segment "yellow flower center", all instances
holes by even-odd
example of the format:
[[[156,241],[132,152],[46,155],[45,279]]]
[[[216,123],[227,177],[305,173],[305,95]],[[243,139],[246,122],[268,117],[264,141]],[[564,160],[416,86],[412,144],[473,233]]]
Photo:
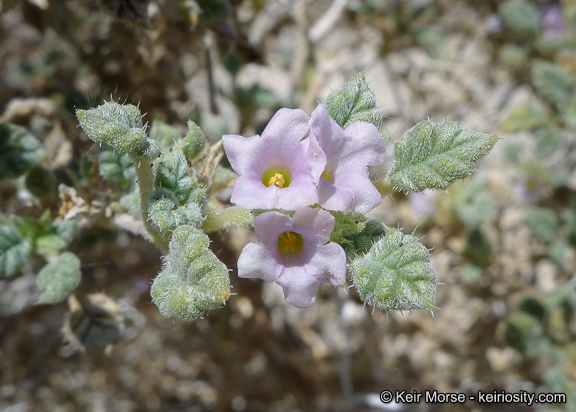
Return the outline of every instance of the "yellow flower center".
[[[275,173],[275,175],[270,178],[267,186],[271,186],[274,185],[283,189],[285,182],[284,176],[280,173]]]
[[[323,177],[328,182],[333,184],[334,182],[334,176],[331,168],[326,168],[324,172],[322,173],[321,177]]]
[[[283,232],[278,238],[278,251],[281,253],[297,253],[302,249],[303,245],[303,239],[301,235],[290,231]]]
[[[262,182],[266,187],[275,186],[280,188],[284,188],[289,186],[291,182],[290,173],[285,169],[270,169],[262,176]]]

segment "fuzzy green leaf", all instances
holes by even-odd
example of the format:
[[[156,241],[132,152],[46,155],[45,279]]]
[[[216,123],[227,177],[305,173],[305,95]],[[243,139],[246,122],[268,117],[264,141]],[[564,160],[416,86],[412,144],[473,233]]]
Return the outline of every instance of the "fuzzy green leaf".
[[[498,139],[496,135],[481,133],[461,128],[456,122],[449,122],[435,123],[428,121],[422,121],[407,131],[395,145],[395,158],[389,176],[395,190],[407,192],[419,192],[427,188],[443,190],[447,188],[457,179],[463,179],[471,175],[474,171],[477,163],[488,154]]]
[[[107,145],[102,147],[98,157],[99,171],[100,175],[106,179],[118,185],[123,188],[130,188],[134,183],[136,174],[134,165],[128,154],[118,151],[113,150],[110,146]]]
[[[202,231],[190,226],[182,226],[175,230],[169,245],[169,258],[164,268],[154,280],[151,290],[151,295],[161,314],[166,317],[187,320],[194,320],[211,310],[219,308],[230,297],[230,285],[227,267],[208,249],[209,239]]]
[[[348,237],[360,232],[365,228],[366,219],[362,214],[354,213],[347,214],[337,211],[329,211],[334,216],[335,220],[334,228],[330,236],[330,241],[341,244],[348,242]]]
[[[254,218],[250,210],[239,207],[233,206],[227,208],[215,210],[208,213],[202,225],[202,229],[207,233],[216,231],[253,225]]]
[[[200,201],[202,195],[195,192],[201,191],[198,187],[198,182],[189,169],[187,160],[183,153],[179,150],[175,150],[162,156],[156,170],[155,188],[168,190],[173,193],[178,204],[182,205],[188,202]]]
[[[41,255],[47,258],[55,256],[64,248],[69,245],[75,235],[76,221],[63,221],[53,222],[48,210],[38,219],[34,219],[16,216],[12,216],[11,220],[13,225],[28,242],[32,247],[32,251]]]
[[[338,125],[344,129],[349,125],[357,121],[362,121],[374,124],[378,129],[382,122],[382,117],[380,111],[376,105],[376,99],[374,94],[366,82],[364,73],[360,72],[359,74],[336,91],[332,92],[328,97],[325,104],[327,110],[330,116]]]
[[[41,163],[44,159],[45,152],[42,145],[38,139],[28,132],[25,128],[9,123],[0,124],[0,180],[12,178],[16,178],[24,174],[32,167]]]
[[[31,249],[30,243],[23,239],[16,230],[9,226],[0,226],[0,278],[9,277],[13,275],[21,269],[26,263],[30,255]]]
[[[148,203],[148,212],[149,216],[166,238],[177,226],[184,225],[199,226],[202,222],[200,204],[204,191],[198,187],[198,182],[189,168],[187,160],[181,150],[175,150],[162,156],[156,168],[155,190],[152,194]]]
[[[138,107],[130,104],[124,105],[111,101],[92,109],[86,110],[77,110],[76,114],[81,126],[89,138],[95,142],[108,144],[114,149],[143,160],[153,158],[158,154],[159,150],[158,146],[154,140],[150,139],[146,136],[145,129],[142,123],[142,117]]]
[[[191,202],[180,205],[172,192],[165,189],[157,189],[151,196],[148,206],[148,212],[150,217],[156,226],[165,234],[172,231],[182,225],[200,226],[202,219],[201,209],[199,203]]]
[[[200,154],[204,148],[206,143],[206,139],[204,134],[200,127],[192,121],[188,121],[188,130],[183,140],[183,145],[182,150],[187,159],[192,160],[196,158]]]
[[[364,227],[360,232],[347,235],[346,237],[346,241],[341,244],[346,253],[348,258],[351,259],[357,256],[366,254],[374,244],[384,236],[386,232],[386,227],[382,223],[375,220],[369,219],[364,223]]]
[[[384,310],[399,310],[430,309],[434,307],[436,288],[436,279],[430,263],[430,255],[428,249],[424,246],[413,236],[403,234],[400,230],[389,228],[385,236],[376,243],[365,256],[356,258],[351,264],[351,269],[354,285],[358,290],[361,299],[368,304]]]
[[[67,252],[60,255],[42,268],[37,277],[36,283],[39,288],[43,291],[38,300],[38,304],[52,304],[59,303],[65,300],[72,291],[79,285],[81,277],[80,266],[80,260],[72,253]]]

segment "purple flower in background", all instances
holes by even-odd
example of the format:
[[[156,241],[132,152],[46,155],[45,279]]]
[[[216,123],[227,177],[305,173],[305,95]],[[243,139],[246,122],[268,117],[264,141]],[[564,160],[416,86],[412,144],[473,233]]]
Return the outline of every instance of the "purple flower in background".
[[[557,4],[550,5],[545,5],[543,9],[543,16],[542,20],[544,28],[544,37],[555,37],[561,35],[565,27],[565,23],[564,19],[561,5]]]
[[[344,130],[333,120],[329,116],[325,107],[321,103],[312,114],[310,125],[311,129],[310,136],[315,136],[326,157],[326,165],[318,186],[319,204],[326,209],[347,212],[367,213],[382,202],[381,195],[369,179],[368,166],[374,166],[382,164],[386,147],[376,127],[372,124],[365,122],[354,122]]]
[[[232,167],[240,176],[235,183],[230,201],[239,206],[252,209],[272,209],[295,210],[301,207],[312,205],[318,202],[317,185],[325,166],[325,157],[315,138],[311,135],[306,140],[301,140],[309,134],[309,116],[301,109],[280,109],[271,120],[261,135],[245,138],[238,135],[226,135],[222,137],[224,149]]]
[[[497,15],[499,14],[491,14],[491,15],[487,17],[485,21],[486,27],[489,33],[493,34],[498,33],[502,31],[504,26],[501,17]]]
[[[418,218],[422,216],[426,216],[431,215],[435,212],[435,206],[433,202],[434,199],[438,193],[437,191],[430,189],[426,189],[421,192],[417,192],[409,193],[408,198],[412,208],[412,213],[414,217]]]
[[[328,212],[319,209],[301,208],[296,211],[292,217],[278,212],[268,212],[255,217],[254,224],[257,239],[260,245],[250,243],[244,247],[238,261],[238,276],[244,278],[260,278],[269,282],[276,282],[283,288],[286,301],[299,308],[310,307],[315,301],[320,282],[335,285],[344,285],[346,272],[346,255],[341,246],[335,243],[327,243],[334,226],[335,218]]]

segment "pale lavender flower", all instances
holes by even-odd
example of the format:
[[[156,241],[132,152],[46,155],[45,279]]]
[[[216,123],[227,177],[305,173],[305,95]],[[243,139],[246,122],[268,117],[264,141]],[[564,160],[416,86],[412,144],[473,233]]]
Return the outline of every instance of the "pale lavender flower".
[[[565,23],[561,5],[557,4],[553,4],[551,5],[545,5],[543,8],[543,18],[542,18],[544,29],[544,37],[555,37],[560,36],[565,28]]]
[[[226,135],[222,137],[224,149],[234,171],[240,175],[233,188],[231,202],[241,207],[253,209],[272,209],[295,210],[301,207],[312,205],[318,202],[317,185],[325,166],[325,156],[313,135],[302,141],[310,133],[309,116],[301,109],[280,109],[271,120],[261,135],[245,138],[238,135]]]
[[[365,122],[355,122],[351,124],[344,130],[333,120],[329,116],[325,107],[320,104],[312,114],[310,122],[311,130],[310,136],[315,136],[326,157],[326,165],[318,186],[319,204],[326,209],[347,212],[367,213],[382,202],[381,195],[369,179],[368,166],[376,166],[382,164],[386,147],[376,127],[372,124]]]
[[[278,212],[266,212],[253,219],[256,235],[259,244],[251,243],[244,247],[238,261],[238,275],[243,278],[260,278],[269,282],[276,282],[283,288],[286,301],[299,308],[310,307],[315,301],[320,282],[335,285],[344,285],[346,272],[346,256],[341,246],[335,243],[327,243],[334,226],[335,219],[330,213],[320,209],[302,208],[297,210],[292,217]]]
[[[435,206],[433,202],[438,193],[437,191],[430,189],[426,189],[421,192],[417,192],[409,193],[408,198],[410,203],[412,207],[412,213],[414,217],[419,218],[419,217],[432,215],[435,211]]]

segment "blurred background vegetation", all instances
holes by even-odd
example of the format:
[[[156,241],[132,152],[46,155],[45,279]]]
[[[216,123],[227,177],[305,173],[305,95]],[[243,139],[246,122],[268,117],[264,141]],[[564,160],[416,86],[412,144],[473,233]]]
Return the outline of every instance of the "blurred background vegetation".
[[[531,409],[576,411],[576,5],[575,1],[480,0],[93,0],[0,0],[0,220],[3,243],[21,237],[30,241],[29,259],[0,283],[0,411],[239,411],[384,410],[376,394],[385,389],[474,393],[494,390],[567,393],[566,405],[539,405]],[[300,107],[310,113],[317,103],[363,69],[384,113],[383,133],[391,160],[394,141],[419,120],[456,120],[466,128],[498,134],[502,139],[472,179],[441,192],[390,196],[369,216],[425,237],[440,284],[435,312],[384,313],[363,307],[356,294],[324,286],[314,307],[302,311],[286,304],[277,285],[238,279],[233,269],[240,250],[254,235],[247,229],[212,235],[212,249],[230,268],[234,293],[226,307],[195,323],[175,322],[162,318],[149,298],[150,281],[160,268],[160,253],[147,241],[121,230],[120,201],[135,170],[126,158],[89,142],[78,126],[73,111],[113,100],[139,104],[146,121],[161,120],[183,133],[190,118],[199,124],[213,143],[226,133],[257,134],[279,107]],[[72,302],[48,306],[34,305],[40,294],[35,279],[51,255],[64,249],[79,256],[82,280]],[[480,405],[469,402],[465,405],[413,405],[402,410],[527,410],[526,405]],[[223,187],[217,200],[226,205],[231,188]],[[102,342],[119,341],[107,350],[89,348]],[[386,172],[384,168],[372,170],[376,182]],[[7,138],[18,135],[18,146]]]

